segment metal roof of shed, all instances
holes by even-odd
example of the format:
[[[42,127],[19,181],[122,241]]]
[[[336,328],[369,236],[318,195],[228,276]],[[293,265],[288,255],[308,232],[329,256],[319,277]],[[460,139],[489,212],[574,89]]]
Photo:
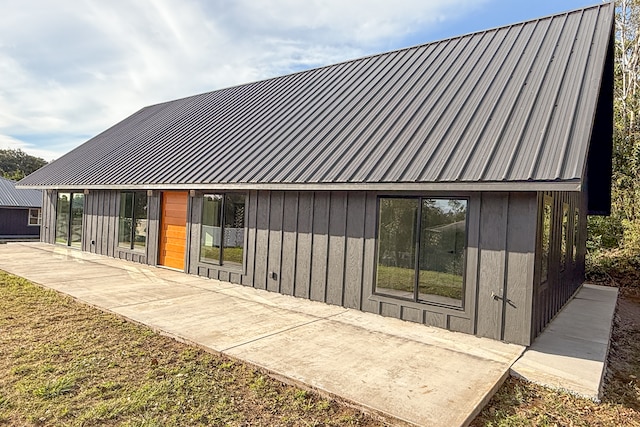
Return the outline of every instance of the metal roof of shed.
[[[608,3],[543,18],[216,91],[146,107],[21,181],[20,185],[44,188],[179,188],[462,189],[580,190],[590,143],[596,117],[607,56],[612,54],[613,3]]]
[[[2,177],[0,177],[0,207],[9,207],[14,208],[18,207],[31,208],[37,208],[41,207],[43,198],[42,191],[38,190],[24,189],[16,189],[15,186],[16,182]]]

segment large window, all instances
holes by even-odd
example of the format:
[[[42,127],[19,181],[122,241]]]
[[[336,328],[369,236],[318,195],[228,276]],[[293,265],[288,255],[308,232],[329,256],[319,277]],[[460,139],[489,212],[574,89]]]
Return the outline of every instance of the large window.
[[[82,226],[84,206],[84,194],[80,193],[58,193],[56,212],[56,242],[64,245],[77,247],[81,246],[82,236]]]
[[[122,192],[120,199],[119,226],[118,241],[119,247],[135,250],[144,250],[146,246],[147,226],[147,196],[146,192]]]
[[[203,202],[201,230],[201,242],[200,261],[230,266],[242,266],[244,249],[245,201],[245,193],[227,193],[225,194],[210,194],[204,195]]]
[[[419,301],[433,302],[460,306],[463,298],[466,243],[467,215],[467,199],[409,198],[380,198],[379,211],[378,254],[376,289],[376,293]]]

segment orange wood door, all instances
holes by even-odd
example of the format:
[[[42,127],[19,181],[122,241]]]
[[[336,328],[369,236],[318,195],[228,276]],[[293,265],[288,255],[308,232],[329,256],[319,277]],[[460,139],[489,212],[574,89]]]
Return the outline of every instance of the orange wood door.
[[[183,270],[184,266],[186,238],[186,223],[188,192],[163,192],[161,202],[161,219],[159,264],[165,266]]]

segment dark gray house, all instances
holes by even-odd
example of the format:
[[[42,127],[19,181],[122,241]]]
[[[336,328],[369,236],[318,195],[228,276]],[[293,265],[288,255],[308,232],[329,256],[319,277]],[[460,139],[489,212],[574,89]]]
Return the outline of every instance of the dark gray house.
[[[0,177],[0,241],[11,240],[40,239],[41,210],[43,197],[42,191],[38,190],[24,189],[19,189],[15,188],[16,182],[5,178]]]
[[[584,271],[586,215],[609,213],[613,114],[613,3],[608,3],[565,13],[146,107],[21,181],[20,186],[45,190],[42,241],[180,271],[477,335],[527,345],[581,285]]]

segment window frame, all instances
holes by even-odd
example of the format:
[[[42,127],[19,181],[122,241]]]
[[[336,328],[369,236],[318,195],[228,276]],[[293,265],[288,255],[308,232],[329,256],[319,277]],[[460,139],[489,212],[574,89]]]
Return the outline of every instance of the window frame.
[[[224,191],[222,192],[203,192],[201,197],[202,203],[200,211],[200,223],[198,241],[199,252],[198,255],[198,262],[202,264],[211,265],[216,267],[233,271],[245,271],[247,243],[247,219],[248,193],[240,191]],[[225,261],[224,235],[226,227],[226,221],[225,214],[227,199],[227,195],[235,195],[243,197],[244,204],[243,223],[242,228],[243,232],[242,241],[242,261],[238,263],[230,261]],[[208,196],[221,196],[220,212],[219,216],[220,226],[220,235],[219,260],[203,258],[203,247],[205,247],[202,242],[204,221],[205,198]]]
[[[42,222],[42,209],[40,208],[29,208],[27,225],[30,226],[41,226]],[[32,211],[37,211],[37,213],[35,216],[37,222],[36,223],[32,223],[32,219],[35,217],[32,215]]]
[[[377,195],[376,212],[376,232],[375,237],[376,241],[374,257],[374,267],[372,296],[387,298],[403,301],[410,303],[423,305],[427,304],[455,310],[465,310],[467,293],[467,275],[469,240],[469,232],[471,197],[466,195],[419,195]],[[431,294],[421,294],[419,290],[420,270],[420,251],[423,199],[440,200],[454,200],[466,202],[465,219],[465,237],[463,245],[463,253],[461,298],[459,300],[441,295]],[[412,242],[415,253],[414,271],[413,298],[406,297],[378,291],[378,265],[380,245],[380,203],[381,199],[410,199],[417,200],[418,209],[416,213],[415,231]]]
[[[147,248],[148,238],[148,234],[145,235],[144,247],[137,247],[135,243],[137,234],[136,229],[133,225],[138,218],[136,215],[136,201],[137,197],[145,196],[146,200],[145,209],[146,210],[147,230],[148,232],[148,196],[146,191],[136,191],[133,190],[129,191],[124,191],[120,192],[120,205],[118,211],[118,236],[117,247],[122,250],[127,250],[139,252],[145,252]],[[132,225],[129,234],[129,242],[121,241],[121,232],[120,228],[122,225],[122,197],[129,194],[132,196],[131,203],[131,223]]]

